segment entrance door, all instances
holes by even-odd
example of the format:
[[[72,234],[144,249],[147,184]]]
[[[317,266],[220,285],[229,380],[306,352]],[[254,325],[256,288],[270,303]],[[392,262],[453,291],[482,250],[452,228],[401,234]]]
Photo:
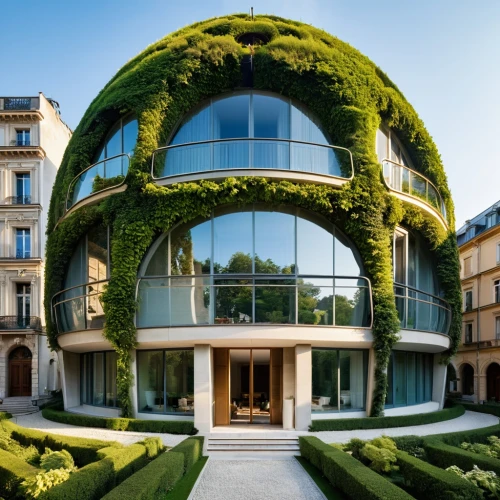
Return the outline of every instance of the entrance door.
[[[223,348],[216,348],[214,351],[214,385],[215,407],[215,412],[214,425],[230,425],[229,386],[229,349]]]
[[[487,395],[488,401],[495,400],[500,402],[500,365],[496,363],[489,364],[487,371]]]
[[[283,390],[283,348],[271,348],[270,365],[270,423],[274,425],[282,424],[282,412]]]
[[[19,347],[12,351],[9,356],[9,396],[31,396],[32,389],[31,386],[31,374],[32,356],[31,351],[25,346]]]

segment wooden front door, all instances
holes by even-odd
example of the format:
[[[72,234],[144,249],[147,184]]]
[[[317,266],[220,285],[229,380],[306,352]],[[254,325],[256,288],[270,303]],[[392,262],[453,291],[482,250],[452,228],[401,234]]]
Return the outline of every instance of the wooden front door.
[[[282,424],[283,380],[283,348],[272,348],[270,352],[270,423],[276,425]]]
[[[32,357],[30,350],[25,347],[17,347],[9,356],[9,397],[20,396],[32,396],[32,379],[31,375]]]
[[[230,413],[229,376],[229,349],[225,348],[215,348],[213,356],[214,358],[214,388],[215,412],[214,425],[230,425]]]

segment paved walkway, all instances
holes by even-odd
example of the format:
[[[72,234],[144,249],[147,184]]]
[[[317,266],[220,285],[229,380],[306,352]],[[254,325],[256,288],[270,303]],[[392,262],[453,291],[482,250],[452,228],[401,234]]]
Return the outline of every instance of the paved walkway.
[[[125,431],[117,431],[98,428],[83,427],[54,422],[43,418],[41,411],[33,414],[15,417],[11,420],[21,426],[56,434],[78,437],[113,441],[117,441],[125,445],[132,444],[142,440],[147,437],[160,437],[166,446],[173,447],[188,437],[187,435],[177,435],[162,433],[145,433]]]
[[[327,443],[345,443],[354,437],[365,440],[373,439],[382,435],[391,436],[415,435],[420,436],[430,435],[462,431],[486,427],[495,425],[499,423],[499,418],[492,415],[467,411],[460,417],[450,420],[432,424],[384,429],[344,431],[326,431],[311,433],[307,433],[317,437]]]
[[[195,488],[191,494],[190,500],[288,500],[322,500],[326,498],[308,474],[294,458],[275,460],[209,460],[205,467]]]

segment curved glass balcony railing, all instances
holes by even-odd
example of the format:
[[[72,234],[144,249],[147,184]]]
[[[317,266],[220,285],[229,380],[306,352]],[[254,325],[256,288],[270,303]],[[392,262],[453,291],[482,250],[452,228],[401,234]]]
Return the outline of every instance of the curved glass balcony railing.
[[[206,276],[172,276],[139,278],[137,289],[138,309],[136,320],[138,328],[178,326],[213,325],[285,324],[292,325],[316,325],[344,327],[371,327],[372,310],[371,289],[369,279],[362,277],[303,277],[297,278],[258,276]]]
[[[120,186],[124,181],[127,174],[130,162],[130,156],[127,154],[120,154],[103,160],[96,163],[84,170],[73,179],[68,189],[66,204],[66,210],[68,210],[82,200],[90,196],[110,188]]]
[[[394,290],[397,309],[402,329],[424,331],[448,335],[451,321],[451,310],[450,306],[445,300],[433,295],[402,284],[394,283]]]
[[[322,144],[317,144],[287,139],[243,138],[239,139],[223,139],[172,145],[154,150],[152,164],[152,174],[155,179],[160,179],[176,176],[211,171],[219,171],[241,169],[267,169],[292,171],[323,175],[349,180],[353,177],[353,161],[351,152],[345,148]]]
[[[382,163],[383,175],[385,183],[390,189],[413,196],[427,203],[439,212],[446,220],[446,210],[445,205],[437,188],[427,179],[422,175],[416,172],[408,167],[386,159]]]
[[[53,312],[53,320],[57,326],[58,334],[60,334],[90,329],[102,329],[105,322],[104,312],[101,304],[100,297],[109,280],[104,280],[76,286],[64,290],[55,295],[52,300]]]

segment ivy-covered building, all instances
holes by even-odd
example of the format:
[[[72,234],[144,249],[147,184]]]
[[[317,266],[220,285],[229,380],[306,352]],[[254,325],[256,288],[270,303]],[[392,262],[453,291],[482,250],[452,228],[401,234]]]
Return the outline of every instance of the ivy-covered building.
[[[132,416],[145,419],[194,419],[197,429],[208,433],[214,426],[247,423],[276,424],[303,430],[315,419],[428,412],[443,407],[447,363],[461,337],[461,299],[453,204],[437,148],[414,110],[387,76],[362,54],[329,34],[308,25],[271,16],[252,17],[242,14],[206,20],[167,36],[128,62],[93,101],[73,136],[56,179],[50,207],[45,304],[51,345],[58,350],[63,373],[65,408],[95,414]]]

